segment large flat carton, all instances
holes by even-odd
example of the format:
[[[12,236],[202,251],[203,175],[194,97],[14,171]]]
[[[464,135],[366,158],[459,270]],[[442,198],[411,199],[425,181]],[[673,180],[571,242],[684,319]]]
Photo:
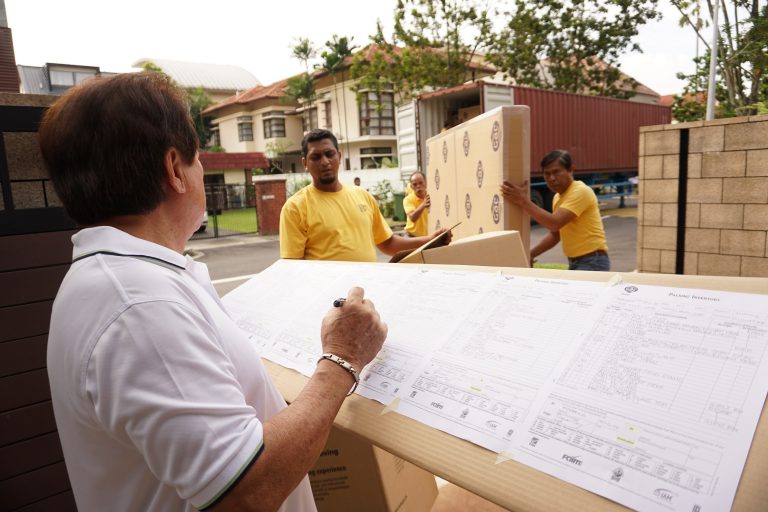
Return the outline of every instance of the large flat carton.
[[[415,263],[448,264],[506,267],[529,267],[529,262],[520,233],[516,231],[496,231],[465,237],[454,241],[449,245],[437,247],[432,247],[428,243],[417,249],[400,261],[402,263]]]
[[[427,187],[432,203],[427,215],[430,231],[461,223],[454,231],[454,236],[462,238],[484,232],[514,230],[519,232],[527,254],[530,243],[530,216],[519,207],[504,200],[499,188],[504,180],[519,184],[530,179],[530,116],[528,106],[502,106],[481,114],[426,141],[426,169]]]
[[[323,451],[315,466],[308,472],[318,512],[333,512],[349,510],[362,510],[373,512],[428,512],[437,496],[437,486],[433,475],[404,460],[374,446],[355,434],[345,432],[334,427]]]

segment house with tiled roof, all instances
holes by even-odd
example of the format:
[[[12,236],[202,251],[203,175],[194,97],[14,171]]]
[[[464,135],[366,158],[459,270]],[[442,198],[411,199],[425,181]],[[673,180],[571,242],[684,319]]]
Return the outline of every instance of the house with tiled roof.
[[[337,136],[343,156],[342,170],[378,168],[388,159],[395,160],[397,155],[395,108],[397,99],[392,92],[355,91],[350,69],[353,58],[347,58],[334,76],[323,70],[317,70],[312,74],[316,96],[312,104],[300,104],[284,96],[289,78],[266,86],[258,86],[205,109],[204,114],[212,118],[217,143],[228,151],[262,151],[271,156],[275,147],[280,146],[279,166],[286,172],[301,171],[300,158],[300,142],[306,132],[314,128],[329,129]],[[481,73],[478,77],[493,71],[474,61],[469,67]],[[373,50],[370,45],[360,51],[367,55]]]
[[[300,170],[300,142],[303,136],[302,113],[297,102],[288,100],[285,95],[288,79],[264,86],[260,85],[225,99],[205,110],[204,114],[212,119],[212,136],[210,144],[214,146],[220,146],[228,152],[266,152],[275,157],[279,156],[272,149],[272,145],[281,145],[282,161],[274,163],[289,172]]]

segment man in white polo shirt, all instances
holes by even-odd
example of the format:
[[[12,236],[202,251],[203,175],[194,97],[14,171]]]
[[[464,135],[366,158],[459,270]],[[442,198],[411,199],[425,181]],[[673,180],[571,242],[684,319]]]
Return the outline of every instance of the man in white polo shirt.
[[[226,314],[209,279],[206,266],[183,256],[185,242],[199,226],[205,207],[202,167],[197,156],[197,139],[183,94],[159,73],[134,73],[89,81],[72,89],[48,110],[40,129],[41,150],[56,190],[71,217],[84,227],[74,237],[73,263],[54,302],[48,346],[48,370],[57,425],[78,510],[127,510],[262,510],[308,511],[316,510],[306,474],[320,454],[337,411],[361,370],[379,351],[387,329],[360,288],[351,289],[342,307],[332,308],[323,321],[320,335],[324,354],[307,386],[288,408],[273,386],[250,342]]]

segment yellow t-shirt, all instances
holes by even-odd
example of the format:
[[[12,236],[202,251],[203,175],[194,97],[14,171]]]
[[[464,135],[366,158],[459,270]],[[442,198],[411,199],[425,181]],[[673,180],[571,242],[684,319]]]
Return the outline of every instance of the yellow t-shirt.
[[[587,254],[597,250],[608,250],[605,234],[597,200],[593,190],[581,181],[574,181],[562,195],[554,194],[553,211],[563,207],[575,214],[577,217],[560,229],[560,235],[564,253],[566,257],[573,258]]]
[[[406,221],[405,231],[414,236],[423,236],[428,234],[428,228],[427,211],[424,209],[418,219],[414,222],[407,215],[418,207],[423,201],[414,193],[412,192],[403,199],[404,212],[405,211],[407,222]]]
[[[380,212],[376,201],[365,189],[358,187],[343,187],[339,192],[324,192],[310,184],[289,198],[282,209],[280,219],[280,254],[282,258],[317,260],[360,261],[377,262],[376,245],[385,241],[392,236],[392,232]]]

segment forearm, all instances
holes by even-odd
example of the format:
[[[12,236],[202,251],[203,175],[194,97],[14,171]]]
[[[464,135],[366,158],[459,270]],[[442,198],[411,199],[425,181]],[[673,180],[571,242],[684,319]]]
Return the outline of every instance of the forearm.
[[[559,233],[548,232],[531,250],[531,259],[536,257],[554,247],[558,244],[560,240]]]
[[[409,212],[406,212],[406,214],[410,219],[410,220],[414,222],[418,220],[420,218],[426,207],[426,203],[423,203],[417,207]]]
[[[321,361],[312,377],[296,399],[285,409],[264,424],[264,449],[259,458],[242,479],[215,510],[276,510],[299,483],[315,463],[325,444],[335,417],[354,381],[350,374],[335,363],[328,361]]]
[[[377,246],[383,253],[391,256],[403,250],[413,250],[431,240],[431,236],[411,237],[391,236],[388,240],[377,245]]]
[[[529,200],[520,205],[522,209],[541,225],[551,232],[555,231],[559,231],[563,224],[556,218],[554,214],[549,212],[533,203],[533,202]]]

